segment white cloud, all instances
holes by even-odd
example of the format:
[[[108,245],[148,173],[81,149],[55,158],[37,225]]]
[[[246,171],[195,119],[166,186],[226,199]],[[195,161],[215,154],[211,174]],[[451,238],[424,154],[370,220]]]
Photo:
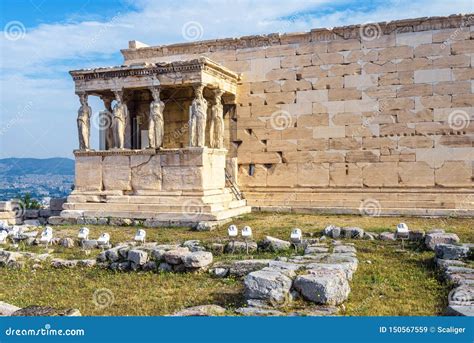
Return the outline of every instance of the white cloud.
[[[108,22],[89,21],[55,24],[45,24],[28,29],[24,38],[13,41],[6,39],[4,34],[0,38],[0,72],[0,108],[1,128],[18,116],[19,109],[32,101],[32,107],[21,120],[22,129],[10,129],[0,137],[0,157],[15,155],[36,156],[69,155],[76,144],[75,118],[78,105],[67,70],[114,64],[119,64],[123,61],[118,53],[121,48],[126,48],[129,40],[137,39],[151,45],[167,44],[185,41],[181,29],[186,22],[197,21],[203,28],[202,39],[222,38],[263,33],[303,31],[318,27],[330,27],[374,21],[380,21],[422,16],[447,15],[453,12],[470,12],[474,10],[472,0],[457,1],[455,9],[452,2],[442,1],[417,1],[393,0],[391,6],[384,5],[373,9],[357,10],[361,6],[357,2],[321,0],[311,1],[266,0],[254,1],[247,0],[211,1],[140,1],[132,2],[139,8],[132,12],[118,12]],[[99,103],[93,99],[92,105],[95,111],[100,109]],[[39,148],[34,145],[40,136],[43,148]],[[321,7],[325,8],[324,14],[318,14]]]

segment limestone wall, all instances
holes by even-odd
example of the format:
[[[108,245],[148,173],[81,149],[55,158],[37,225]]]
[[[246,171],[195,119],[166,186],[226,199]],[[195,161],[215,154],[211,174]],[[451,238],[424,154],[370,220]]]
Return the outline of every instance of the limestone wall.
[[[240,185],[252,205],[261,207],[274,206],[293,208],[358,208],[363,200],[374,198],[382,208],[461,209],[474,209],[473,182],[474,94],[474,16],[467,15],[441,18],[426,18],[368,25],[314,30],[310,32],[282,35],[255,36],[166,46],[123,50],[125,64],[170,61],[206,56],[242,75],[238,90],[236,117],[230,126],[230,156],[238,157]]]
[[[187,148],[189,149],[179,149],[161,150],[157,152],[150,150],[136,150],[120,152],[115,151],[89,152],[76,152],[76,174],[74,195],[89,194],[114,194],[118,195],[129,194],[152,194],[157,195],[177,191],[201,191],[225,188],[225,178],[224,171],[226,150],[217,149]]]

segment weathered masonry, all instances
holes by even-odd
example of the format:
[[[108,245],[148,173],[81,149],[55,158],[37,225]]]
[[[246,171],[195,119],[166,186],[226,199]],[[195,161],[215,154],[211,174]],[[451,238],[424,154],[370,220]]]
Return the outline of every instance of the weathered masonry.
[[[207,121],[202,136],[203,155],[222,154],[224,160],[219,160],[220,176],[211,178],[222,192],[232,193],[224,185],[224,164],[249,205],[256,209],[350,213],[472,216],[474,212],[473,174],[474,102],[474,15],[457,15],[448,17],[423,18],[383,23],[314,30],[302,33],[255,36],[151,47],[133,40],[124,51],[124,66],[72,72],[78,92],[111,97],[114,89],[124,89],[127,109],[124,148],[97,151],[81,150],[76,152],[76,190],[70,198],[71,206],[81,210],[95,202],[113,205],[115,196],[135,201],[145,183],[147,187],[159,182],[162,191],[180,191],[188,187],[181,180],[189,180],[183,169],[177,167],[169,174],[166,163],[177,159],[161,158],[161,175],[151,163],[145,164],[146,179],[138,166],[150,158],[148,134],[151,94],[148,87],[162,87],[161,99],[164,103],[163,147],[150,154],[185,154],[191,143],[189,136],[193,98],[197,98],[196,84],[204,84],[203,98],[207,99]],[[215,104],[215,89],[222,89],[223,120],[222,147],[209,149],[215,143],[211,104]],[[184,69],[196,64],[207,66],[200,77],[194,76],[183,80]],[[124,176],[124,185],[115,175],[109,180],[110,169]],[[94,180],[93,195],[88,198],[90,179]],[[149,198],[142,198],[143,204],[138,210],[146,208]],[[154,208],[150,208],[149,216],[154,216]]]
[[[194,225],[204,222],[219,222],[236,215],[251,211],[235,185],[237,170],[236,159],[226,158],[227,152],[223,144],[225,130],[224,111],[232,111],[234,106],[238,75],[205,58],[198,58],[187,61],[75,71],[71,71],[81,103],[78,113],[79,150],[75,150],[76,165],[75,189],[68,198],[61,216],[67,218],[120,218],[150,220],[149,225]],[[105,110],[101,112],[98,120],[102,141],[101,150],[91,150],[89,145],[91,110],[87,103],[88,95],[99,96],[104,102]],[[207,116],[208,108],[212,115]]]

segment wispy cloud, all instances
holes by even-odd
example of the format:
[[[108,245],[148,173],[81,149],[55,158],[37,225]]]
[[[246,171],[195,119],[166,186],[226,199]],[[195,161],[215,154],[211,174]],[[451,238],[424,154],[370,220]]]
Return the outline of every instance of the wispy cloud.
[[[425,0],[417,1],[393,0],[389,6],[386,1],[367,2],[323,0],[310,1],[264,0],[257,1],[241,0],[217,1],[149,1],[133,1],[136,10],[119,10],[106,21],[89,20],[79,21],[77,17],[72,21],[43,24],[26,30],[24,37],[16,40],[9,40],[5,33],[0,36],[0,110],[1,126],[18,116],[19,108],[33,100],[33,106],[19,123],[0,136],[0,157],[16,155],[25,156],[68,156],[76,146],[75,120],[78,103],[67,71],[72,69],[121,64],[122,60],[119,49],[127,47],[129,40],[136,39],[152,45],[166,44],[185,41],[182,32],[183,25],[193,20],[202,26],[202,39],[220,38],[263,33],[304,31],[317,27],[330,27],[374,21],[385,21],[403,18],[474,12],[473,2],[469,0],[456,1],[456,9],[451,2],[439,0],[429,1]],[[100,110],[100,102],[93,100],[92,105],[95,111]],[[40,136],[43,149],[35,146]]]

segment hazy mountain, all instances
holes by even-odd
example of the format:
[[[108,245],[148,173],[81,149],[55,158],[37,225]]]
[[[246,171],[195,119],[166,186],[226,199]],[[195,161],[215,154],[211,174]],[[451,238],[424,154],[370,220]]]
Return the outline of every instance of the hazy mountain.
[[[74,160],[66,158],[49,158],[45,159],[27,158],[8,158],[4,159],[0,159],[0,176],[18,176],[35,174],[36,175],[74,175]]]

